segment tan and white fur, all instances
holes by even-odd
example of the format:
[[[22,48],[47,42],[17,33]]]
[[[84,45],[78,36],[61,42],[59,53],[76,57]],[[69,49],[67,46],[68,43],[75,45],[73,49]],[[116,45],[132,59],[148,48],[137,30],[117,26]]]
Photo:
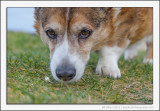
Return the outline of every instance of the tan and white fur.
[[[74,67],[76,73],[74,77],[70,80],[66,80],[65,82],[70,82],[77,81],[81,78],[83,74],[88,60],[89,60],[90,52],[97,51],[99,55],[99,59],[98,64],[96,70],[97,74],[111,76],[109,77],[117,78],[121,77],[121,73],[118,64],[118,60],[125,51],[125,60],[129,60],[133,58],[137,55],[137,48],[139,44],[143,41],[145,41],[147,45],[147,50],[146,55],[144,59],[144,63],[152,64],[153,56],[153,49],[152,36],[153,30],[152,26],[153,18],[153,8],[35,8],[35,17],[36,21],[35,23],[35,27],[43,42],[49,47],[50,51],[50,57],[51,61],[50,65],[51,71],[53,76],[56,81],[61,81],[56,75],[56,68],[62,66],[62,65],[67,67],[69,66]],[[79,36],[84,29],[90,30],[93,32],[87,38],[83,39],[79,37]],[[46,31],[51,28],[57,35],[55,39],[52,39],[47,36]]]

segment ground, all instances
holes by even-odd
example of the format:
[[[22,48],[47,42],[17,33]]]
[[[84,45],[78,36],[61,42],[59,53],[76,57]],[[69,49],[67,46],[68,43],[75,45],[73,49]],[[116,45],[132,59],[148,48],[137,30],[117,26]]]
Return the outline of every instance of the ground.
[[[137,57],[130,61],[125,61],[122,56],[119,62],[119,66],[121,70],[122,75],[120,79],[113,79],[109,77],[104,77],[100,76],[95,73],[96,66],[98,59],[98,55],[95,53],[91,53],[91,58],[87,66],[84,74],[81,80],[75,83],[67,84],[63,84],[63,82],[59,83],[54,81],[49,68],[49,51],[47,46],[45,46],[37,35],[24,33],[20,32],[8,32],[7,37],[7,104],[19,104],[23,103],[28,104],[34,103],[39,104],[45,104],[62,103],[71,104],[69,103],[76,104],[109,104],[153,104],[153,65],[147,65],[142,63],[145,52],[143,51],[139,52]],[[46,80],[45,77],[49,77],[50,80]]]

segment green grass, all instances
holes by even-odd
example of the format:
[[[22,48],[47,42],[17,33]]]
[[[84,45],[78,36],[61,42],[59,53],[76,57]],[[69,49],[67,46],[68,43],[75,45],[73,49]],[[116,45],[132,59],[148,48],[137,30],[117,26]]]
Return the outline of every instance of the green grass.
[[[7,50],[8,48],[7,55],[8,53],[7,60],[7,103],[11,104],[22,103],[30,104],[33,103],[41,104],[65,103],[73,103],[71,104],[81,103],[88,104],[86,103],[121,104],[153,104],[152,91],[153,85],[153,67],[150,65],[142,64],[143,58],[146,52],[141,51],[136,58],[130,61],[125,61],[122,56],[119,62],[119,66],[121,70],[122,76],[120,79],[114,79],[107,77],[102,77],[96,74],[95,75],[95,70],[98,59],[98,55],[95,53],[91,53],[91,58],[87,66],[84,74],[81,80],[75,83],[67,84],[62,84],[54,81],[49,68],[49,52],[48,48],[42,42],[38,36],[28,34],[19,32],[8,32],[7,43]],[[49,77],[51,81],[45,81],[45,77]]]

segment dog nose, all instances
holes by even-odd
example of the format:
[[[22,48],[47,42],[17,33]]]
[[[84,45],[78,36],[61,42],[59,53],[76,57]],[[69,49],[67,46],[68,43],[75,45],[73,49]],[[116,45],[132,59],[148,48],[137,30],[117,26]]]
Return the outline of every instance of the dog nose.
[[[76,72],[75,68],[71,67],[58,67],[56,70],[56,76],[61,80],[62,79],[64,81],[68,81],[72,79],[73,79],[76,74]]]

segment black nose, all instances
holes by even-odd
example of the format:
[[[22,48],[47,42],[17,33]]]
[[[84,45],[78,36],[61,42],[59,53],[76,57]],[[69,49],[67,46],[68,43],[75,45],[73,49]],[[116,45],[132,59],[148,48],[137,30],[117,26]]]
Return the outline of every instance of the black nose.
[[[68,81],[72,79],[73,79],[76,74],[76,72],[75,68],[71,67],[58,67],[56,70],[56,74],[59,79],[61,80],[62,79],[64,81]]]

